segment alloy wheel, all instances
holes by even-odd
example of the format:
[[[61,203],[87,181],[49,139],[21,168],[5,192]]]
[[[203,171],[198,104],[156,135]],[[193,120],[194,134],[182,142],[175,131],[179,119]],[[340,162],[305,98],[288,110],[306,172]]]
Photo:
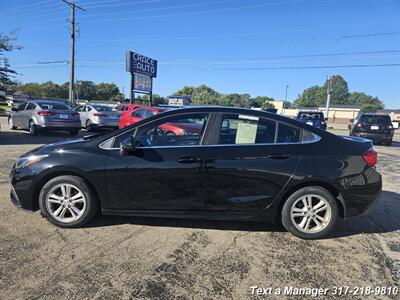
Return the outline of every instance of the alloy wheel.
[[[64,183],[56,185],[47,193],[46,200],[46,207],[52,217],[56,220],[63,223],[68,223],[73,222],[81,218],[84,213],[86,209],[86,199],[84,195],[80,189],[74,185]]]
[[[299,231],[306,233],[316,233],[321,231],[328,225],[331,220],[332,214],[332,209],[327,199],[319,195],[313,194],[309,194],[301,197],[294,202],[290,210],[290,217],[293,224]]]

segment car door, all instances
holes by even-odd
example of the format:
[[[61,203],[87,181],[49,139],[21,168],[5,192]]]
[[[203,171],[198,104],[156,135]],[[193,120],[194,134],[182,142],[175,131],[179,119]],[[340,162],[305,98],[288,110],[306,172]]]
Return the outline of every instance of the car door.
[[[212,211],[217,210],[231,210],[238,211],[259,210],[267,207],[280,192],[290,179],[301,157],[300,148],[295,146],[301,139],[301,129],[274,120],[251,115],[229,114],[220,114],[216,119],[213,141],[214,145],[206,146],[204,170],[205,195],[204,200],[204,209]]]
[[[17,111],[13,112],[13,122],[14,126],[18,127],[23,128],[23,123],[24,125],[23,118],[24,111],[28,103],[27,102],[23,102],[17,106]]]
[[[21,117],[21,123],[22,121],[21,127],[24,128],[29,128],[29,123],[33,116],[32,115],[36,106],[34,103],[30,102],[29,101]]]
[[[75,108],[75,111],[79,113],[81,124],[82,127],[86,126],[85,125],[86,120],[85,117],[85,107],[86,106],[82,105]]]
[[[209,122],[209,115],[205,113],[186,113],[157,119],[116,137],[110,150],[106,174],[107,178],[108,202],[103,207],[110,208],[140,210],[172,210],[181,211],[201,209],[204,188],[202,178],[202,158],[204,154],[202,144],[206,126]],[[180,124],[196,122],[202,126],[203,130],[199,133],[183,132],[178,136],[170,137],[163,134],[162,126],[166,123]],[[133,154],[125,155],[119,148],[119,144],[129,142],[134,135],[137,150]]]

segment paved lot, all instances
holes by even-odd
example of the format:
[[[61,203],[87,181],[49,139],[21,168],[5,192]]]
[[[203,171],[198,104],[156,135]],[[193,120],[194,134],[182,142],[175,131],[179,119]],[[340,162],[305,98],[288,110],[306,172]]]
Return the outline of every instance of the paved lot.
[[[250,297],[250,286],[281,288],[286,286],[305,287],[362,286],[400,286],[400,188],[399,184],[400,156],[400,143],[395,143],[394,147],[375,146],[379,154],[378,168],[383,176],[384,184],[380,205],[371,217],[365,217],[340,223],[339,229],[332,238],[318,241],[303,241],[292,236],[280,227],[256,223],[146,219],[138,218],[100,217],[88,227],[83,229],[63,230],[51,225],[37,213],[28,213],[15,209],[9,201],[8,172],[14,160],[23,153],[44,143],[69,138],[68,134],[54,134],[37,137],[32,137],[21,131],[8,131],[5,118],[0,118],[2,130],[0,140],[0,299],[40,299],[100,298],[104,299],[185,298],[201,299],[228,298],[241,299]],[[357,296],[348,298],[362,299],[366,297]]]

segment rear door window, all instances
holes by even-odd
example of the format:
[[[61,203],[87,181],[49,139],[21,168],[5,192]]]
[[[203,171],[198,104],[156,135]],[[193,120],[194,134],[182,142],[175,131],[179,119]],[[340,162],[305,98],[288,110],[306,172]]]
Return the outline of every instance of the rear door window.
[[[278,128],[277,144],[278,143],[295,143],[300,142],[301,132],[299,128],[284,124],[285,123],[279,123]]]
[[[251,144],[274,143],[276,127],[276,122],[271,120],[248,115],[230,114],[225,114],[223,117],[218,140],[218,144],[230,145],[235,144]]]
[[[35,104],[31,103],[28,103],[27,108],[26,106],[26,110],[31,110],[35,109]]]
[[[143,109],[139,109],[137,110],[133,113],[133,117],[144,119],[145,117],[145,112],[147,112]]]

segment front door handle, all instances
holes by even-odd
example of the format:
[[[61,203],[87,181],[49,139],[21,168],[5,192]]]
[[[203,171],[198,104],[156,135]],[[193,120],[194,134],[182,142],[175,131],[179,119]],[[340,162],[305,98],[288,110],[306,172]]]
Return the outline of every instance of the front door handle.
[[[178,158],[177,161],[179,163],[195,163],[200,161],[200,159],[196,157],[180,157],[182,158]]]
[[[291,156],[288,154],[269,154],[271,155],[267,155],[267,158],[280,160],[287,159]]]

